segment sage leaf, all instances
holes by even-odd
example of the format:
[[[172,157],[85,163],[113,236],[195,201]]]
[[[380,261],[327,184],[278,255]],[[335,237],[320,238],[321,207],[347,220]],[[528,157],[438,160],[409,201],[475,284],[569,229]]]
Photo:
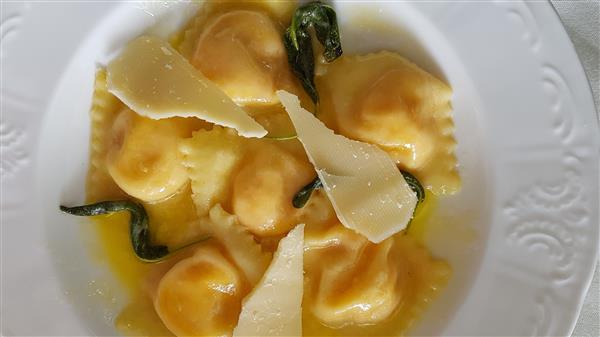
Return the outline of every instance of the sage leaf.
[[[425,191],[423,187],[416,177],[407,171],[401,170],[400,171],[410,188],[416,193],[417,199],[417,203],[419,204],[423,202],[425,198]]]
[[[130,215],[130,237],[133,250],[136,256],[141,260],[145,262],[158,262],[164,260],[168,255],[194,244],[208,239],[204,238],[198,241],[170,251],[168,247],[163,245],[155,245],[151,244],[151,238],[149,230],[149,221],[147,213],[143,206],[139,203],[129,200],[120,200],[118,201],[106,201],[85,205],[72,207],[60,206],[60,210],[71,215],[82,216],[94,216],[114,213],[124,211],[129,211]]]
[[[303,87],[309,95],[315,104],[319,102],[319,97],[314,80],[314,57],[311,38],[309,28],[313,28],[317,39],[324,48],[323,56],[327,62],[332,62],[343,54],[337,22],[336,13],[332,7],[319,1],[315,1],[306,4],[298,8],[293,15],[291,23],[285,32],[284,37],[284,43],[288,56],[288,61],[294,73],[299,79]]]
[[[313,192],[313,191],[322,187],[322,183],[318,177],[306,185],[299,191],[295,195],[292,201],[293,206],[296,208],[301,208],[305,206]]]

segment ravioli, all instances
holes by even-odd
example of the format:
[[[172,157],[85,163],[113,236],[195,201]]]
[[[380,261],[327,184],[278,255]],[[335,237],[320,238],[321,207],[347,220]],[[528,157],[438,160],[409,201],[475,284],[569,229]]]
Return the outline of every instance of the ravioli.
[[[350,231],[338,223],[320,235],[308,234],[306,258],[306,275],[310,294],[307,298],[308,307],[319,320],[329,326],[340,328],[349,325],[375,324],[389,317],[397,307],[402,298],[400,288],[404,279],[398,277],[399,272],[391,255],[391,251],[394,241],[393,237],[378,244],[369,243],[365,238]]]
[[[314,178],[315,174],[313,168],[306,160],[300,160],[291,153],[274,144],[263,142],[255,145],[244,164],[234,178],[232,198],[232,211],[238,216],[240,223],[257,236],[272,236],[285,234],[297,224],[296,219],[299,214],[298,210],[293,207],[291,201],[295,193]]]
[[[224,13],[215,12],[210,15],[199,16],[191,28],[186,31],[181,47],[182,53],[187,56],[191,63],[209,79],[215,83],[235,102],[242,105],[271,104],[279,102],[275,93],[277,89],[297,90],[288,65],[286,53],[281,37],[282,28],[261,10],[252,8],[228,11]],[[273,5],[282,11],[286,8],[282,3]],[[221,55],[236,55],[225,60]]]
[[[238,104],[271,104],[278,101],[275,91],[279,88],[286,88],[291,87],[292,79],[286,57],[286,53],[281,37],[281,31],[267,15],[257,11],[245,10],[235,10],[216,16],[207,23],[197,41],[195,49],[191,57],[191,63],[207,77],[219,86],[230,97]],[[236,58],[223,58],[223,55],[236,55]]]
[[[425,250],[417,245],[412,238],[405,235],[397,235],[378,244],[372,243],[338,224],[307,227],[305,249],[306,293],[304,305],[323,324],[335,328],[341,328],[359,325],[371,325],[386,321],[402,313],[404,329],[418,316],[426,303],[433,298],[438,290],[447,281],[449,270],[445,263],[431,258]]]
[[[124,109],[115,119],[112,126],[106,159],[106,166],[111,176],[120,188],[133,197],[146,201],[154,201],[162,199],[174,194],[188,182],[188,177],[178,149],[179,143],[182,139],[190,136],[195,125],[184,120],[173,118],[158,120],[154,120],[140,116],[128,109]]]
[[[165,325],[170,331],[179,336],[225,336],[230,335],[236,323],[241,307],[241,301],[248,289],[235,265],[228,261],[217,247],[207,245],[197,249],[193,256],[180,261],[163,276],[158,286],[154,300],[154,305],[157,313]]]
[[[454,127],[451,114],[451,103],[452,91],[450,87],[404,58],[394,53],[384,51],[374,54],[351,56],[344,56],[332,63],[325,66],[324,74],[317,77],[316,82],[322,97],[320,110],[323,118],[331,128],[350,138],[378,145],[392,156],[398,165],[415,173],[424,185],[436,194],[452,194],[460,189],[460,179],[457,169],[457,161],[454,152],[456,142],[453,135]]]

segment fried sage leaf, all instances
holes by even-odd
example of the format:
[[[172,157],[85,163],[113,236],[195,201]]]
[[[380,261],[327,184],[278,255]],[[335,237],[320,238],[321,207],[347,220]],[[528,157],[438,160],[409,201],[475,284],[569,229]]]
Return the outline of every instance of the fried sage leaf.
[[[72,207],[60,206],[60,210],[66,213],[78,216],[92,216],[108,214],[124,211],[130,211],[130,237],[133,250],[136,256],[141,260],[145,262],[158,262],[164,259],[170,254],[192,245],[186,245],[170,252],[169,247],[162,245],[152,245],[149,229],[149,221],[147,213],[142,205],[136,202],[128,200],[121,200],[119,201],[106,201],[85,205]],[[191,244],[206,240],[205,238]]]
[[[323,3],[317,1],[311,2],[300,7],[295,11],[290,27],[288,27],[284,35],[284,44],[286,48],[288,56],[288,61],[294,73],[299,79],[314,103],[318,103],[319,97],[314,81],[314,57],[310,33],[309,30],[312,27],[318,40],[324,48],[323,56],[327,62],[331,62],[343,54],[337,22],[336,13],[332,7]]]
[[[292,201],[292,203],[295,208],[301,208],[305,206],[311,196],[313,191],[322,187],[322,183],[318,177],[303,187],[300,191],[296,193]]]
[[[423,202],[425,198],[425,191],[423,187],[416,177],[410,173],[406,171],[400,170],[400,171],[410,188],[416,193],[417,197],[417,202],[418,204]]]

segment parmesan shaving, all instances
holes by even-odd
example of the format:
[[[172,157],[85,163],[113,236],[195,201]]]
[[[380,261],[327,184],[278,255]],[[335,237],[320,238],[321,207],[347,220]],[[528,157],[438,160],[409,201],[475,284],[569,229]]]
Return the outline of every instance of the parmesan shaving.
[[[248,137],[262,137],[267,134],[266,130],[249,116],[212,82],[207,79],[182,56],[166,42],[156,37],[150,36],[142,36],[128,44],[120,55],[108,64],[108,87],[110,91],[135,112],[143,116],[154,119],[159,119],[173,117],[196,117],[215,124],[236,129],[241,136]]]
[[[346,227],[363,235],[372,242],[378,243],[406,228],[416,206],[417,198],[388,154],[374,145],[352,140],[335,134],[312,114],[301,107],[298,98],[294,95],[281,90],[277,92],[295,127],[298,137],[302,143],[311,162],[314,166],[341,223]]]
[[[303,269],[304,225],[300,224],[281,240],[272,262],[262,279],[252,292],[244,301],[237,327],[234,329],[233,336],[302,336],[302,313],[303,283]]]

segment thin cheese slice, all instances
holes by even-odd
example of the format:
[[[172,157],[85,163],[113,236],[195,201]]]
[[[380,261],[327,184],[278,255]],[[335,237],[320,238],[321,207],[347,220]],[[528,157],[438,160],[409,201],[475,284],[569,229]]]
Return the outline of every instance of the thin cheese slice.
[[[142,36],[129,43],[120,55],[107,66],[109,91],[119,98],[125,104],[140,115],[154,119],[159,119],[173,117],[196,117],[212,123],[236,129],[241,136],[248,137],[263,137],[268,132],[249,116],[213,83],[208,80],[183,57],[166,42],[157,37],[149,36]]]
[[[233,336],[302,336],[302,316],[303,276],[304,224],[300,224],[281,240],[272,262],[259,284],[244,301],[237,327],[234,329]]]
[[[298,137],[301,141],[310,160],[314,166],[340,221],[345,226],[367,237],[371,242],[378,243],[404,229],[410,220],[417,202],[417,198],[388,154],[374,145],[352,140],[336,134],[310,113],[302,108],[298,99],[295,95],[279,90],[277,94],[285,107],[296,129]]]

